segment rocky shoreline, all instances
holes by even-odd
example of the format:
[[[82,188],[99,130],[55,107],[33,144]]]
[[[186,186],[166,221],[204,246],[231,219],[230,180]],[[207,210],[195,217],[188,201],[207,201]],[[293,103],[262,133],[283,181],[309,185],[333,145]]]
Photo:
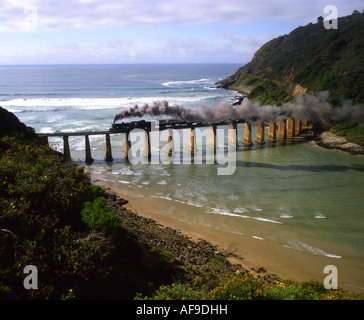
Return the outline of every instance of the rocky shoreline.
[[[107,190],[107,197],[108,205],[120,218],[123,225],[129,228],[130,232],[136,236],[141,243],[146,243],[161,251],[166,251],[173,255],[173,259],[187,268],[194,277],[200,280],[207,280],[212,275],[218,277],[226,273],[251,274],[262,282],[269,284],[275,283],[281,279],[276,274],[269,274],[264,267],[255,267],[250,268],[244,267],[240,264],[234,264],[229,262],[229,258],[236,257],[234,253],[220,248],[201,238],[196,241],[177,230],[162,225],[153,219],[144,217],[124,207],[128,201],[117,196],[111,190]]]
[[[364,147],[354,143],[348,142],[344,137],[340,137],[331,132],[327,131],[325,131],[319,135],[313,140],[315,144],[321,147],[329,149],[333,149],[349,153],[349,154],[358,155],[364,155]]]

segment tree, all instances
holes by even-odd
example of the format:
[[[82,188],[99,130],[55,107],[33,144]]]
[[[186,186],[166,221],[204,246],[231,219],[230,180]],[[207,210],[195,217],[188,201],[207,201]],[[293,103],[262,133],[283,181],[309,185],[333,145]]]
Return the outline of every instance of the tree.
[[[324,19],[322,16],[319,16],[317,19],[317,23],[323,23]]]

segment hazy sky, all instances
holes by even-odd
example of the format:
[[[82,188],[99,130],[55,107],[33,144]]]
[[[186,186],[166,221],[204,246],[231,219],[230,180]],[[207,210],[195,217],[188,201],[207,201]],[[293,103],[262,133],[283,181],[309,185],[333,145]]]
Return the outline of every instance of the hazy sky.
[[[203,62],[214,63],[245,63],[250,61],[255,51],[264,43],[280,35],[287,34],[295,28],[315,21],[318,16],[329,16],[324,11],[325,5],[336,5],[339,17],[350,14],[355,10],[363,11],[364,7],[363,0],[273,0],[269,1],[255,0],[0,0],[0,65],[9,64],[51,64],[96,63],[195,63]]]

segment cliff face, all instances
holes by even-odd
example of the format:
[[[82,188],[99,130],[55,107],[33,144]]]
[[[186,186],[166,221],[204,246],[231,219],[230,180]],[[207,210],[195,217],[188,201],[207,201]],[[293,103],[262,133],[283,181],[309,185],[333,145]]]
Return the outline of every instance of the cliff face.
[[[319,91],[330,90],[330,103],[339,104],[341,98],[351,99],[355,103],[364,103],[364,14],[357,13],[350,16],[339,18],[338,23],[338,29],[325,29],[323,23],[309,24],[303,27],[299,27],[288,34],[272,40],[263,45],[255,54],[253,58],[249,63],[237,70],[235,74],[223,80],[218,83],[220,88],[236,90],[247,95],[253,101],[257,100],[265,104],[279,104],[292,100],[300,93],[314,93]]]

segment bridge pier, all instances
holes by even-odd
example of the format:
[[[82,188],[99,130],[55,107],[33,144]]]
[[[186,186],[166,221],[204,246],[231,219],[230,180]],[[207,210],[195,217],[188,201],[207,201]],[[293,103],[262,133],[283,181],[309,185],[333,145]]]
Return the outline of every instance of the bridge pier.
[[[268,137],[267,140],[271,142],[275,142],[277,141],[276,134],[276,124],[272,122],[270,122],[269,125]]]
[[[237,123],[232,123],[231,126],[230,140],[229,143],[230,145],[235,147],[238,148],[238,144],[237,127]]]
[[[256,141],[258,144],[263,144],[265,143],[264,138],[264,126],[261,122],[258,126],[257,136]]]
[[[287,138],[286,121],[287,120],[282,120],[279,122],[278,133],[278,139],[285,139]]]
[[[193,155],[195,151],[195,132],[194,128],[190,128],[190,134],[189,149],[191,153],[191,155]]]
[[[216,125],[212,125],[211,128],[210,145],[211,148],[215,149],[217,148],[217,144],[216,129],[217,128]]]
[[[64,161],[69,162],[71,161],[71,157],[69,143],[68,135],[64,135],[63,138],[63,151]]]
[[[244,143],[243,141],[244,145],[250,146],[254,143],[252,143],[251,124],[245,123],[244,141]]]
[[[48,136],[44,135],[45,136],[41,136],[40,139],[41,143],[44,145],[49,146]]]
[[[301,120],[296,119],[295,122],[295,136],[299,136],[301,133],[301,129],[302,125]]]
[[[148,158],[149,161],[151,158],[151,148],[150,139],[150,135],[148,130],[146,130],[144,136],[144,151],[143,155]]]
[[[111,145],[110,136],[111,135],[107,133],[105,136],[105,158],[104,156],[105,161],[110,162],[112,162],[113,161]]]
[[[167,147],[167,153],[170,158],[173,154],[174,149],[173,140],[173,133],[171,129],[168,129]]]
[[[85,162],[88,164],[92,163],[94,161],[91,154],[91,151],[89,139],[89,135],[86,134],[85,137]]]
[[[295,122],[293,118],[289,117],[287,119],[287,136],[292,137],[296,136],[295,135]]]
[[[129,138],[129,132],[126,132],[125,135],[125,142],[124,157],[126,159],[128,159],[129,151],[131,146]]]

